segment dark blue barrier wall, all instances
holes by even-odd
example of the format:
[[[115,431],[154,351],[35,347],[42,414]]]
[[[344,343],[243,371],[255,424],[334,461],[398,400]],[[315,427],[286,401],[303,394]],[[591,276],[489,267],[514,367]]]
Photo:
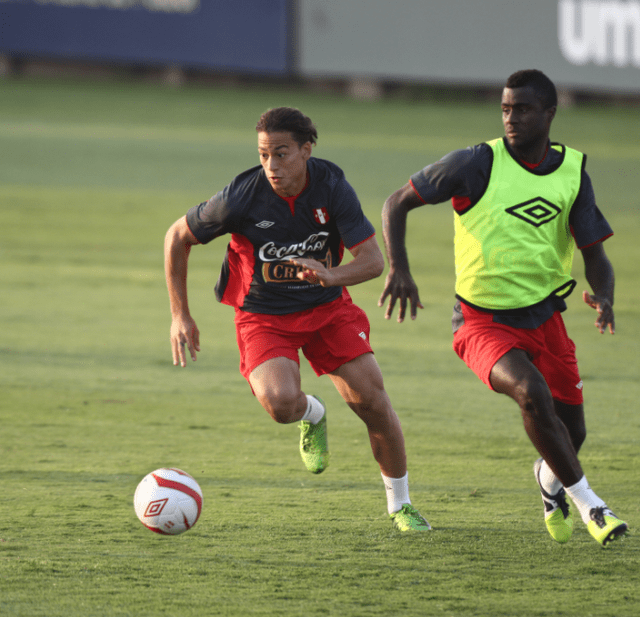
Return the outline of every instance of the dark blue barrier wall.
[[[280,75],[290,73],[290,0],[0,0],[0,53],[17,55],[67,58],[163,65],[175,63],[185,67]]]

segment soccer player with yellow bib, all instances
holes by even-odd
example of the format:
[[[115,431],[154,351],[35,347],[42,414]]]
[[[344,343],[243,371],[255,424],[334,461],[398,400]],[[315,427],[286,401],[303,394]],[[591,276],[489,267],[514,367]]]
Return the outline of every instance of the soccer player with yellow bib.
[[[564,300],[576,285],[570,274],[576,245],[583,255],[586,278],[594,293],[583,292],[583,300],[598,313],[595,324],[601,334],[607,329],[614,334],[614,271],[602,244],[613,232],[596,204],[591,181],[585,169],[586,155],[548,139],[557,104],[556,86],[539,70],[524,70],[509,76],[501,97],[505,137],[451,153],[411,176],[410,181],[387,199],[383,211],[383,234],[390,268],[379,304],[389,300],[385,315],[388,320],[398,302],[398,321],[403,322],[408,302],[412,320],[422,306],[411,272],[404,240],[408,211],[423,205],[452,201],[455,225],[456,301],[453,318],[454,350],[490,389],[510,396],[519,405],[527,434],[540,456],[533,468],[544,501],[546,529],[557,542],[568,542],[573,530],[573,516],[567,494],[595,540],[603,546],[627,532],[628,527],[589,486],[577,456],[586,436],[582,389],[574,345],[567,334],[561,314],[567,307]]]

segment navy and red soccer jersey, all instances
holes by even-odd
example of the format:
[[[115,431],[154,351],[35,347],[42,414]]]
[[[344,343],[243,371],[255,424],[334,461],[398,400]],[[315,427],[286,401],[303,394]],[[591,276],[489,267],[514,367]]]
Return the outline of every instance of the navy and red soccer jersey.
[[[352,248],[374,235],[375,230],[362,211],[358,198],[339,167],[328,161],[312,157],[308,162],[309,181],[307,187],[296,199],[293,212],[288,202],[273,191],[260,165],[237,176],[232,182],[206,202],[190,209],[187,214],[188,226],[198,241],[204,244],[227,233],[232,235],[216,287],[216,296],[219,301],[247,312],[270,314],[285,314],[305,310],[336,299],[342,294],[342,287],[324,287],[297,279],[299,268],[289,261],[294,256],[312,258],[323,263],[327,267],[335,267],[341,262],[345,248]]]

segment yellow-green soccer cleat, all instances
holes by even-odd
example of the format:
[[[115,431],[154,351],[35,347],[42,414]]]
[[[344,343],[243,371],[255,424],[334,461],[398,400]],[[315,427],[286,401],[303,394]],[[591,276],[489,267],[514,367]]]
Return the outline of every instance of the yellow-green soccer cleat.
[[[545,523],[548,531],[552,538],[560,543],[567,543],[571,537],[573,530],[573,518],[569,503],[567,502],[565,490],[562,487],[556,494],[551,495],[542,488],[539,476],[543,459],[541,458],[534,462],[534,473],[539,486],[545,510]]]
[[[607,506],[603,507],[593,508],[590,511],[590,520],[587,526],[590,533],[603,547],[628,531],[628,525],[614,514]]]
[[[300,442],[300,453],[307,470],[315,474],[323,472],[328,466],[330,454],[328,448],[326,410],[326,406],[320,397],[313,395],[325,408],[325,413],[321,420],[315,425],[306,421],[301,421],[299,425],[301,431]]]
[[[431,530],[431,526],[429,524],[411,504],[404,504],[400,510],[391,514],[390,517],[395,527],[402,532],[409,531],[426,531]]]

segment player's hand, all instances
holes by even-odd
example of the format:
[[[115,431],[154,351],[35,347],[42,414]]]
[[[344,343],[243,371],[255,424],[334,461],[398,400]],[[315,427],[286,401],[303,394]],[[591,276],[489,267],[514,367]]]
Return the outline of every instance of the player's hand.
[[[196,352],[200,352],[199,331],[195,322],[191,317],[177,317],[172,320],[170,336],[174,367],[179,364],[185,368],[187,359],[186,350],[187,348],[194,363],[197,359]]]
[[[332,286],[332,272],[324,266],[321,262],[310,258],[294,258],[289,261],[294,264],[302,268],[302,270],[297,274],[297,278],[305,281],[311,284],[319,284],[324,287]]]
[[[399,299],[399,307],[397,320],[399,324],[404,321],[408,300],[410,304],[410,313],[412,321],[417,318],[417,308],[423,309],[424,307],[419,298],[418,289],[413,279],[408,271],[404,272],[398,271],[390,271],[387,275],[383,292],[378,302],[378,306],[382,307],[388,296],[389,302],[385,314],[385,319],[390,319],[396,303]]]
[[[608,299],[589,294],[587,291],[583,291],[583,301],[599,313],[594,325],[603,334],[608,326],[611,335],[615,333],[615,324],[613,308],[610,301]]]

